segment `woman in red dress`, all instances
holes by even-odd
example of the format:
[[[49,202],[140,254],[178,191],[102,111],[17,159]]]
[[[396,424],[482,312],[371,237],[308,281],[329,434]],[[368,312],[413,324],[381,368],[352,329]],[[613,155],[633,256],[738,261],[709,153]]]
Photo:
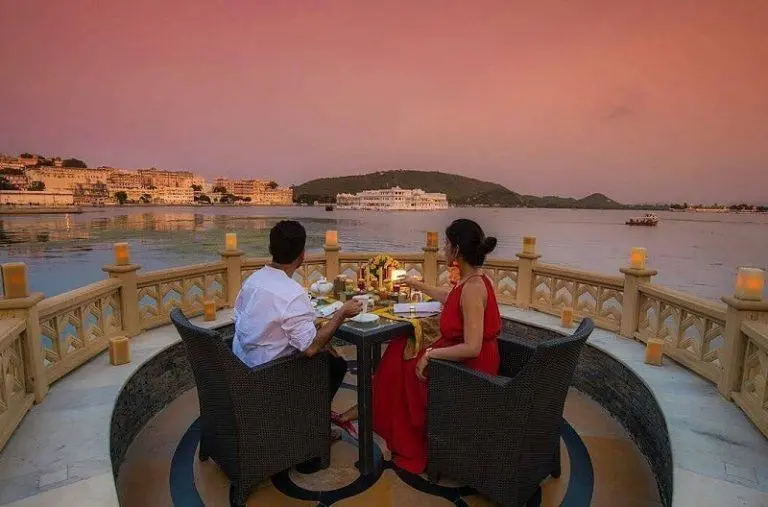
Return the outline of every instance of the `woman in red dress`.
[[[374,378],[373,399],[373,430],[385,439],[396,464],[407,471],[418,474],[425,470],[427,454],[426,443],[427,367],[431,358],[461,362],[472,368],[494,375],[498,374],[499,362],[497,339],[501,330],[501,318],[492,283],[481,271],[486,255],[495,248],[496,238],[486,237],[478,224],[471,220],[461,219],[455,221],[447,228],[444,252],[447,266],[457,260],[460,272],[460,281],[450,289],[429,286],[417,280],[406,278],[405,283],[443,303],[440,325],[441,338],[430,347],[422,351],[412,360],[403,359],[408,337],[397,338],[389,344]],[[354,419],[358,411],[354,408],[341,416],[342,421]]]

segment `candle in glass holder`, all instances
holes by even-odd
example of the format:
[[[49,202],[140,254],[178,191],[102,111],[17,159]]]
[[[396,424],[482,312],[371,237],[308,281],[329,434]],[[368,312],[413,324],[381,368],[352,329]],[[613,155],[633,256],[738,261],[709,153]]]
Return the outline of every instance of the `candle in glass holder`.
[[[630,255],[630,268],[635,269],[641,270],[645,269],[646,263],[647,253],[645,248],[639,247],[632,247]]]
[[[16,298],[23,298],[29,295],[27,283],[27,266],[23,263],[7,263],[2,265],[3,284],[5,298],[9,299]]]
[[[115,365],[121,365],[129,363],[131,361],[130,354],[130,343],[128,338],[124,336],[111,338],[108,345],[109,351],[110,364]]]
[[[572,327],[574,319],[574,313],[573,308],[569,307],[565,307],[562,311],[561,320],[561,326],[567,328]]]
[[[338,246],[338,232],[334,230],[327,230],[326,233],[325,238],[325,242],[326,246],[334,247]]]
[[[647,342],[646,350],[645,363],[656,366],[661,366],[663,359],[663,354],[664,340],[660,339],[650,338]]]
[[[130,263],[130,258],[129,247],[128,243],[120,242],[122,243],[115,243],[113,247],[114,252],[115,264],[118,265],[126,265]]]
[[[747,268],[743,267],[738,269],[735,290],[735,297],[745,300],[761,301],[765,285],[765,273],[762,269],[754,268]]]
[[[226,233],[225,240],[225,250],[233,251],[237,249],[237,233]]]
[[[429,248],[437,248],[438,246],[438,233],[436,232],[427,232],[426,235],[426,246]]]
[[[527,236],[523,238],[523,253],[526,254],[531,254],[531,255],[536,253],[536,237]]]
[[[204,321],[214,321],[216,318],[216,305],[214,300],[207,300],[203,302],[204,312]]]

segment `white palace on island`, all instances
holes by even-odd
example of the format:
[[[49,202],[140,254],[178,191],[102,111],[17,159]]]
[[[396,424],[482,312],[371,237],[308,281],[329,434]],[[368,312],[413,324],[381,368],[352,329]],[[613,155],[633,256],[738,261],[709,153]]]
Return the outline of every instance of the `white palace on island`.
[[[440,210],[449,208],[446,194],[440,193],[429,193],[419,189],[402,189],[397,187],[387,189],[367,190],[354,194],[341,193],[336,196],[337,208],[342,209],[376,210],[383,211],[412,210]]]

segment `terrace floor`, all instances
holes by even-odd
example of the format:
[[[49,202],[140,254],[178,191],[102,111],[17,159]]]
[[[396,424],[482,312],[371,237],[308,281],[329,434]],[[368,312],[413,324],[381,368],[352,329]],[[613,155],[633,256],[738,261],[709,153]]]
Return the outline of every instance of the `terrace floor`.
[[[112,506],[119,505],[170,505],[174,486],[195,490],[205,505],[227,505],[228,483],[213,463],[199,463],[194,457],[194,444],[179,445],[197,416],[197,401],[194,389],[176,400],[147,425],[130,448],[115,491],[109,456],[109,423],[113,404],[123,383],[144,361],[179,339],[174,329],[168,325],[140,335],[132,340],[133,363],[118,367],[110,366],[104,353],[53,385],[45,401],[31,410],[0,455],[0,505],[18,507],[63,505]],[[624,362],[650,386],[667,418],[675,468],[674,506],[768,506],[768,442],[735,406],[722,398],[711,384],[666,359],[661,369],[643,364],[643,345],[597,329],[589,342]],[[559,480],[548,479],[543,485],[541,505],[586,505],[583,492],[572,498],[572,485],[585,484],[583,471],[589,463],[593,472],[592,505],[656,506],[659,500],[649,465],[620,425],[595,402],[574,389],[570,392],[564,416],[575,432],[563,441],[563,474]],[[429,487],[426,481],[386,468],[376,484],[361,494],[336,501],[332,505],[492,505],[484,498],[455,489],[456,484],[444,483],[442,488]],[[354,441],[346,437],[332,446],[332,468],[309,476],[290,471],[284,495],[268,481],[249,498],[249,505],[319,505],[290,497],[291,491],[334,489],[356,478]],[[539,313],[503,308],[506,317],[556,328],[557,319]],[[172,485],[172,456],[180,453],[191,458],[192,474],[184,481]],[[355,375],[350,375],[334,402],[334,409],[342,410],[354,402]],[[221,312],[217,326],[229,320],[227,312]],[[346,356],[355,353],[351,350],[342,350]],[[388,453],[380,441],[385,460]],[[581,442],[586,452],[579,452]]]

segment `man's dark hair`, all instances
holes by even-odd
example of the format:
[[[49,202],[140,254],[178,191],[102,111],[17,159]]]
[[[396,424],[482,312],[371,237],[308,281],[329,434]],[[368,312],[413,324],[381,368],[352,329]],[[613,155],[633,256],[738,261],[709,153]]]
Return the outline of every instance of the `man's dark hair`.
[[[306,232],[303,226],[299,222],[287,220],[278,222],[270,231],[270,243],[269,250],[274,263],[285,265],[290,264],[297,260],[304,250],[306,242]]]

